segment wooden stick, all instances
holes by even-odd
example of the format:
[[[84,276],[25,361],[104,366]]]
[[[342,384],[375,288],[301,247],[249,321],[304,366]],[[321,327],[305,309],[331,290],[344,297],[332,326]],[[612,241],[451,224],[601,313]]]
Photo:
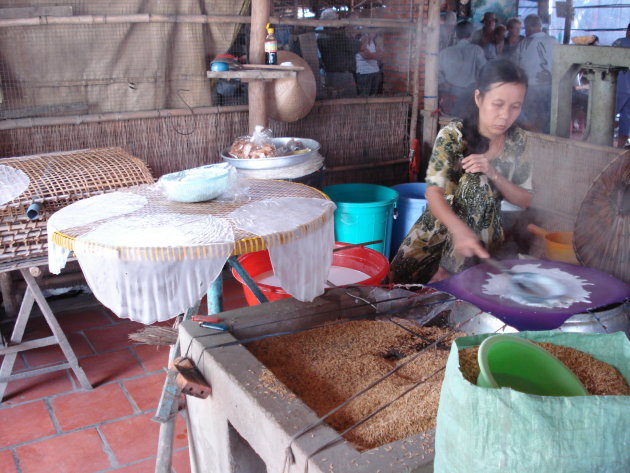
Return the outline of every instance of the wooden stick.
[[[57,117],[38,117],[15,119],[0,120],[0,131],[22,128],[28,128],[40,126],[72,125],[79,125],[85,123],[95,123],[111,121],[153,118],[165,118],[179,116],[191,116],[191,110],[187,109],[172,109],[122,112],[112,112],[96,114],[76,115],[68,115]],[[334,99],[317,101],[315,106],[327,106],[394,103],[409,103],[413,100],[409,95],[400,97],[387,97]],[[193,114],[199,115],[242,112],[250,110],[247,105],[236,105],[232,106],[214,106],[193,108]]]
[[[407,103],[412,103],[412,96],[402,96],[400,97],[379,97],[357,98],[331,99],[317,101],[315,105],[353,105],[364,104]]]
[[[249,62],[252,64],[265,64],[265,57],[264,45],[266,34],[266,25],[269,21],[269,17],[271,9],[270,0],[252,0],[251,13],[250,43],[249,48]],[[268,123],[266,83],[262,81],[254,81],[249,84],[248,89],[249,117],[249,128],[250,134],[253,134],[256,126],[268,127]]]
[[[398,164],[407,163],[409,162],[407,158],[402,159],[392,160],[386,161],[373,163],[369,163],[357,165],[353,165],[341,166],[330,168],[326,168],[326,172],[338,172],[354,170],[388,166]]]
[[[137,23],[185,23],[208,24],[243,23],[250,23],[251,18],[246,16],[232,15],[172,15],[150,14],[126,14],[124,15],[87,15],[65,16],[43,16],[24,18],[0,19],[0,27],[30,26],[51,25],[81,25],[104,24]]]
[[[191,116],[191,109],[165,109],[163,110],[133,111],[127,112],[111,112],[98,114],[76,115],[68,115],[60,117],[39,117],[5,120],[0,121],[0,130],[5,130],[43,126],[63,125],[72,124],[77,125],[85,123],[92,123],[112,121],[154,118],[165,118],[177,116]],[[241,112],[249,110],[247,105],[236,105],[234,106],[224,106],[202,107],[193,108],[192,111],[196,115]]]
[[[423,118],[423,141],[422,152],[424,156],[428,156],[432,148],[434,139],[437,134],[438,117],[435,113],[438,107],[438,61],[439,39],[439,0],[429,0],[428,23],[426,30],[425,72]]]
[[[362,247],[371,245],[381,243],[384,241],[382,240],[374,240],[376,241],[372,241],[363,243],[352,244],[334,248],[332,252],[337,252],[343,250],[359,247]]]
[[[426,0],[421,0],[421,1],[418,7],[419,9],[415,32],[415,42],[413,62],[413,80],[412,89],[413,93],[412,112],[410,122],[409,141],[410,145],[416,137],[418,120],[418,113],[420,98],[420,70],[421,66],[420,61],[420,51],[422,50],[423,36],[423,27],[422,14]]]
[[[241,67],[248,70],[267,70],[290,71],[297,71],[299,72],[304,70],[304,67],[298,66],[284,66],[278,65],[256,64],[242,64]]]
[[[24,18],[12,18],[0,19],[0,27],[55,25],[79,25],[137,23],[182,23],[205,24],[221,24],[236,23],[247,24],[252,22],[252,17],[237,15],[176,15],[148,14],[99,15],[53,16],[47,15]],[[391,28],[398,30],[402,28],[413,28],[416,23],[405,20],[387,19],[353,19],[324,21],[312,19],[300,19],[272,16],[267,18],[269,23],[298,26],[322,26],[327,27],[356,26]]]

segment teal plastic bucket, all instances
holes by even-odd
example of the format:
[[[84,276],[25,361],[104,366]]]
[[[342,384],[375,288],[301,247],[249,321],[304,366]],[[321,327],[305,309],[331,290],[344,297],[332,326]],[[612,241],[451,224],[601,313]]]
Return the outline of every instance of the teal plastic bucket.
[[[368,246],[388,257],[390,252],[393,215],[398,197],[398,193],[393,189],[383,186],[371,184],[341,184],[325,187],[323,190],[337,206],[334,217],[335,223],[335,241],[350,243],[361,243],[378,240],[382,240],[382,243]]]
[[[393,222],[392,233],[392,241],[391,246],[390,259],[394,257],[397,252],[400,245],[410,230],[413,225],[426,209],[427,203],[425,197],[426,183],[405,183],[396,185],[392,187],[399,195],[396,211]]]

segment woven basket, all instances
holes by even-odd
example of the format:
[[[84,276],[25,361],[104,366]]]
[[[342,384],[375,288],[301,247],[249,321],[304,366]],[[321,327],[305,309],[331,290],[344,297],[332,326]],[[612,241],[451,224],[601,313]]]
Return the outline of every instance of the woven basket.
[[[48,218],[56,211],[78,200],[92,196],[139,184],[149,184],[155,181],[146,163],[119,148],[101,148],[13,158],[0,159],[0,164],[13,167],[26,173],[30,180],[28,188],[19,196],[0,207],[0,269],[6,263],[47,256],[47,235],[46,226]],[[27,209],[34,203],[40,204],[39,218],[31,221],[27,216]]]

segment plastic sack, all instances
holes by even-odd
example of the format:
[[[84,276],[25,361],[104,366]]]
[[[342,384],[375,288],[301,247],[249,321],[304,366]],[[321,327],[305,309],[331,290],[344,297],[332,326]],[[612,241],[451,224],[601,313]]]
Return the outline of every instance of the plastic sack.
[[[156,185],[165,195],[169,200],[186,203],[201,202],[211,200],[225,194],[233,195],[238,192],[236,169],[228,163],[218,163],[189,169],[164,175],[159,179]]]
[[[592,396],[558,397],[529,395],[506,388],[498,389],[481,388],[468,382],[460,372],[458,350],[476,346],[493,333],[459,338],[453,343],[447,363],[437,417],[434,471],[438,473],[518,473],[547,472],[560,473],[629,472],[630,468],[630,396]],[[616,367],[626,379],[630,379],[630,343],[624,333],[606,334],[589,334],[550,332],[521,332],[515,335],[532,340],[571,347],[590,354],[596,358]]]
[[[276,156],[276,148],[272,141],[273,137],[271,130],[258,125],[255,129],[254,133],[250,136],[243,136],[236,139],[230,148],[229,154],[236,158],[247,159],[256,159]]]

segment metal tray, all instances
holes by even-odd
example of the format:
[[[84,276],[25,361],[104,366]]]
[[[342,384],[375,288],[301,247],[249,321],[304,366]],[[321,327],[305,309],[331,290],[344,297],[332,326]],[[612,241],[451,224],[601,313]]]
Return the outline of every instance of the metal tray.
[[[317,155],[320,146],[319,142],[311,139],[303,138],[282,137],[272,139],[274,145],[278,146],[286,144],[291,139],[301,141],[310,151],[294,155],[254,159],[242,158],[234,158],[229,153],[229,147],[220,154],[224,161],[228,162],[238,169],[269,169],[296,165],[307,161]]]

